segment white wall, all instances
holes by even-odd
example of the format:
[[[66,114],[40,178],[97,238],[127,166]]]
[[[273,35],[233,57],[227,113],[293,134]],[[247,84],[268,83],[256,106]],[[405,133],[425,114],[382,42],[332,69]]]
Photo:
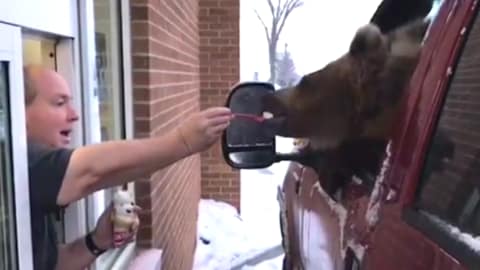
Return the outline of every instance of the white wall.
[[[75,35],[75,29],[77,25],[76,17],[76,0],[70,0],[0,0],[0,22],[4,22],[17,25],[39,31],[52,33],[63,36],[72,37]]]

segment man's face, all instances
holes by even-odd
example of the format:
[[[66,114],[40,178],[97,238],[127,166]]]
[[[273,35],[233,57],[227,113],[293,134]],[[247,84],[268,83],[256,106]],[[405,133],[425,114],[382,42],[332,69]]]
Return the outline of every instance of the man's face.
[[[71,92],[65,80],[52,71],[41,71],[34,76],[33,84],[35,89],[36,95],[32,102],[26,108],[26,115],[27,135],[30,140],[56,147],[64,147],[70,144],[73,125],[78,119],[78,115],[73,107],[71,103]]]

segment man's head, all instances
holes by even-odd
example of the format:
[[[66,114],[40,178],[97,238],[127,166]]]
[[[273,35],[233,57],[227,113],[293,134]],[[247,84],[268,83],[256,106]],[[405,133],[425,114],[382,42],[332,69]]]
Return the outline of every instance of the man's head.
[[[395,29],[388,33],[382,33],[377,26],[370,24],[359,29],[351,42],[349,51],[344,55],[321,69],[303,77],[299,84],[293,87],[277,91],[273,94],[265,97],[264,102],[264,109],[276,115],[267,124],[277,135],[291,137],[309,138],[311,143],[315,143],[319,149],[334,148],[344,141],[352,138],[364,136],[371,137],[372,130],[379,134],[386,134],[392,121],[391,116],[397,107],[403,92],[415,68],[420,54],[423,38],[429,23],[422,20],[417,20]]]
[[[27,132],[27,136],[30,140],[56,147],[61,147],[66,146],[70,143],[72,130],[74,122],[78,120],[78,115],[73,107],[71,103],[72,94],[66,81],[56,72],[40,66],[28,66],[24,68],[25,87],[26,124]]]

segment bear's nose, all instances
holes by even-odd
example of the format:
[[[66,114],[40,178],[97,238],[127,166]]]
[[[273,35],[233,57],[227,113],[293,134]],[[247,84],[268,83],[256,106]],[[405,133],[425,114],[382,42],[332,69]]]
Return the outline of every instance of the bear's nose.
[[[127,214],[133,213],[132,212],[132,210],[128,209],[126,210]]]

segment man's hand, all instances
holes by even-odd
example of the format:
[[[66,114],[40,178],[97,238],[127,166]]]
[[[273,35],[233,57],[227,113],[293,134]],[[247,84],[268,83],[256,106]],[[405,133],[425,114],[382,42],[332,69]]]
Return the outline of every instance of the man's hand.
[[[83,270],[89,267],[97,257],[87,249],[85,236],[71,243],[63,245],[59,245],[59,251],[57,264],[55,270],[61,270],[67,269],[70,270]],[[114,246],[113,227],[112,219],[110,218],[113,212],[113,204],[111,204],[101,215],[97,223],[96,227],[91,236],[94,243],[99,249],[106,250],[116,247],[124,246],[134,240],[137,232],[138,226],[132,226],[131,231],[124,236],[119,242],[119,245]],[[134,207],[135,211],[139,211],[140,207]]]
[[[210,147],[221,135],[223,131],[227,128],[232,118],[232,114],[229,108],[223,107],[213,107],[197,113],[193,114],[178,127],[179,135],[187,147],[190,154],[192,154],[203,151]]]
[[[139,226],[134,226],[128,234],[123,237],[122,241],[118,241],[122,244],[114,246],[113,223],[111,217],[114,212],[113,202],[107,209],[103,212],[98,221],[95,229],[92,236],[94,242],[98,248],[105,250],[115,247],[120,247],[125,245],[135,240],[136,234]],[[135,206],[135,211],[139,212],[140,208],[137,206]]]

